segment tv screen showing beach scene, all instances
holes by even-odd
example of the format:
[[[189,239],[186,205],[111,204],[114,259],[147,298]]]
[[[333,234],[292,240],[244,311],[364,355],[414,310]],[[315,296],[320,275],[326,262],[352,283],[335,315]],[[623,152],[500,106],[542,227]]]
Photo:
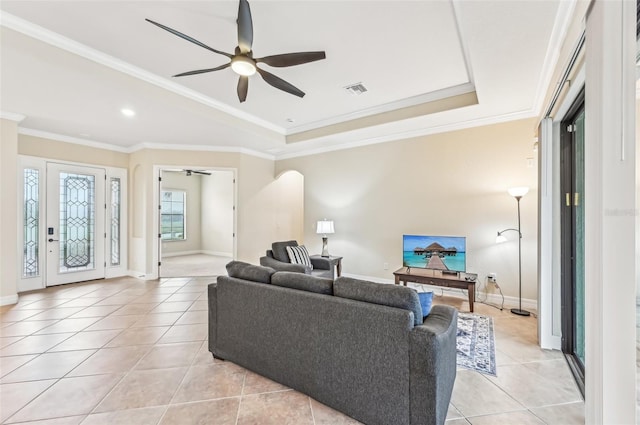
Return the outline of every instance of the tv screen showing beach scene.
[[[466,268],[466,237],[410,235],[403,235],[403,266],[408,267],[425,268],[439,270],[446,270],[460,272],[465,272]]]

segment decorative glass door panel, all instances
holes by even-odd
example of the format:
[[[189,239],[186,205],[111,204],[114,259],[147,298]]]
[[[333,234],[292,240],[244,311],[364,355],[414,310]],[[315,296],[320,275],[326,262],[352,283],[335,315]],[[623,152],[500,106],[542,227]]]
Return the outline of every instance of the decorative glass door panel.
[[[53,285],[101,278],[105,276],[104,252],[105,238],[104,228],[105,206],[104,198],[105,171],[101,169],[49,163],[47,167],[48,182],[47,221],[47,285]]]

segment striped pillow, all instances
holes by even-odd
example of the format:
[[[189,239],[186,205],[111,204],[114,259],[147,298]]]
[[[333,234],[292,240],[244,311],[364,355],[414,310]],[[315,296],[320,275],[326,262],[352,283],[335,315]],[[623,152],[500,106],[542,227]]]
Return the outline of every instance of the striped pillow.
[[[308,251],[304,245],[298,246],[286,246],[286,250],[289,257],[291,263],[296,264],[301,264],[313,268],[310,259]]]

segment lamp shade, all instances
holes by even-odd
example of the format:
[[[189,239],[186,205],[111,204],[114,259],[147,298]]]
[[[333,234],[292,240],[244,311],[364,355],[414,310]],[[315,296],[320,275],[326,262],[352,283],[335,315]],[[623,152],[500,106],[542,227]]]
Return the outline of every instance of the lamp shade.
[[[334,222],[331,220],[321,220],[317,222],[317,229],[316,233],[319,234],[333,234],[334,232]]]
[[[528,187],[514,187],[508,189],[508,192],[511,196],[516,197],[522,197],[528,193],[529,189]]]
[[[498,234],[496,238],[496,243],[503,243],[507,241],[506,237],[504,235],[500,234]]]

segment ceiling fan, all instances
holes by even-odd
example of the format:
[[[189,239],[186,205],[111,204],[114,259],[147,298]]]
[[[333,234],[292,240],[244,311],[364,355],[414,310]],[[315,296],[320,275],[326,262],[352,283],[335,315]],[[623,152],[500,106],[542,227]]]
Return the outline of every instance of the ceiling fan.
[[[203,170],[183,169],[165,169],[162,171],[169,172],[176,172],[180,173],[184,172],[186,176],[190,176],[193,174],[208,175],[209,177],[212,173],[208,171]]]
[[[247,95],[249,77],[257,72],[270,85],[286,92],[303,98],[305,93],[286,81],[258,67],[258,62],[275,67],[287,67],[325,59],[326,55],[323,51],[288,53],[257,58],[253,57],[252,45],[253,41],[253,27],[250,7],[247,0],[240,0],[239,5],[237,22],[238,44],[233,55],[213,48],[197,40],[178,31],[149,19],[145,20],[179,37],[215,53],[228,57],[231,61],[226,64],[213,68],[190,71],[174,75],[174,77],[178,77],[206,73],[221,70],[230,67],[240,76],[237,87],[237,92],[240,102],[245,102]]]

